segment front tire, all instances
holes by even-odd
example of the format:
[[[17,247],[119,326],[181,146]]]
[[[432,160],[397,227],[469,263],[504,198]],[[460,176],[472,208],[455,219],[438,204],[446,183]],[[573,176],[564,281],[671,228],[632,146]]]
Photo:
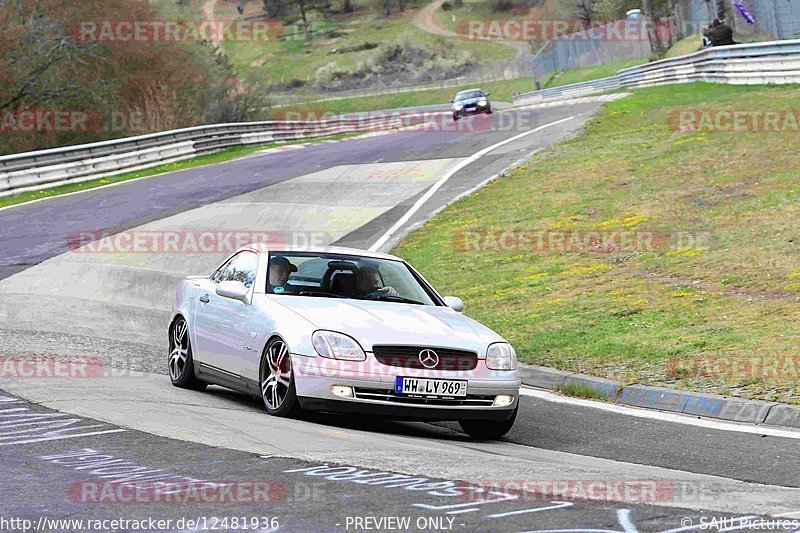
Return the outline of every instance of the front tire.
[[[168,369],[169,374],[172,384],[177,387],[195,390],[204,390],[208,384],[195,376],[192,353],[188,330],[188,324],[183,317],[179,317],[173,322],[169,332],[169,346]]]
[[[458,121],[460,117],[456,114],[453,114],[453,119],[454,121]]]
[[[285,342],[278,338],[271,339],[265,349],[262,358],[259,380],[262,400],[270,415],[281,417],[293,417],[298,415],[301,410],[296,394],[296,390],[291,361],[291,355]]]
[[[515,408],[512,415],[508,420],[503,421],[487,420],[460,420],[459,424],[464,432],[472,438],[478,440],[498,440],[510,431],[514,424],[519,408]]]

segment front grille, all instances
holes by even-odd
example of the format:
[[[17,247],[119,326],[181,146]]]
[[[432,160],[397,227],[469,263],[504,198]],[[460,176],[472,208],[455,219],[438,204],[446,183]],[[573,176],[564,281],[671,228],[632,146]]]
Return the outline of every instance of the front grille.
[[[425,369],[451,371],[464,371],[476,369],[478,362],[477,353],[469,351],[446,348],[441,348],[421,346],[406,346],[374,345],[373,352],[377,360],[384,365],[409,369]],[[420,352],[426,349],[434,350],[439,359],[438,365],[429,368],[423,365],[419,356]]]
[[[398,395],[391,390],[362,388],[357,388],[354,389],[356,399],[373,400],[378,400],[407,405],[432,405],[455,406],[492,406],[494,400],[494,396],[480,395],[468,395],[462,398],[445,399],[437,398],[417,398]]]

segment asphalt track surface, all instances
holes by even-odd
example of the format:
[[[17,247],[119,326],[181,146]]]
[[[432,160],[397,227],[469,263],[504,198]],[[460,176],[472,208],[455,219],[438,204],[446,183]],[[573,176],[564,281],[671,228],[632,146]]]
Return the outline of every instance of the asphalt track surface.
[[[366,460],[328,462],[342,470],[325,470],[323,462],[243,451],[247,446],[209,446],[213,440],[177,433],[173,438],[134,429],[123,417],[95,422],[85,415],[63,415],[79,427],[98,426],[60,434],[58,439],[45,440],[47,428],[29,415],[54,411],[8,394],[0,403],[0,518],[19,517],[37,522],[42,516],[79,519],[120,518],[275,517],[280,531],[339,531],[370,530],[356,518],[409,517],[411,530],[496,531],[550,530],[667,531],[699,523],[701,517],[741,517],[745,512],[732,513],[723,493],[703,494],[703,486],[682,505],[674,493],[663,501],[588,501],[565,498],[532,497],[511,491],[485,499],[469,491],[466,496],[445,497],[388,483],[361,483],[336,477],[365,467]],[[523,396],[518,422],[501,444],[474,445],[451,423],[406,423],[312,415],[299,422],[305,434],[336,437],[352,433],[366,440],[387,438],[413,441],[420,450],[456,447],[468,456],[472,447],[481,463],[493,454],[507,459],[508,449],[525,451],[526,457],[539,457],[551,481],[574,479],[567,468],[547,465],[552,453],[572,454],[576,462],[619,461],[619,473],[635,465],[752,483],[766,491],[800,486],[800,449],[798,440],[679,424],[600,411],[589,404],[571,405]],[[519,133],[520,128],[497,128],[476,131],[430,132],[410,131],[307,147],[147,179],[0,211],[0,258],[3,278],[63,252],[70,231],[122,230],[265,187],[330,166],[347,164],[466,157],[478,150]],[[77,469],[80,460],[103,454],[132,465],[199,480],[268,481],[275,497],[269,503],[207,502],[201,505],[145,502],[121,504],[75,500],[76,482],[103,480],[93,469]],[[410,221],[411,225],[518,159],[574,132],[574,124],[536,139],[515,143],[459,173]],[[340,243],[367,247],[412,205],[421,192],[340,239]],[[479,466],[465,464],[461,478],[457,465],[448,472],[420,457],[416,474],[439,484],[470,479]],[[583,120],[598,104],[536,110],[526,122],[530,128],[574,115]],[[260,415],[260,406],[252,399],[213,388],[197,397],[225,400],[227,409]],[[386,463],[373,471],[410,473],[414,468]],[[0,390],[21,390],[16,383],[0,380]],[[75,461],[59,464],[53,455],[70,455]],[[372,524],[372,530],[393,530],[388,523]],[[727,530],[757,529],[734,523]],[[523,479],[504,471],[503,480]],[[275,524],[259,524],[259,530],[270,531]],[[74,525],[51,530],[84,530]],[[172,524],[169,531],[192,530]],[[747,515],[767,514],[752,507]],[[40,403],[55,395],[40,393]],[[483,472],[492,472],[492,465],[483,465]],[[263,413],[265,428],[272,421]],[[82,398],[72,393],[73,404]],[[1,531],[22,530],[2,526]]]
[[[468,157],[480,149],[538,126],[569,116],[586,114],[596,109],[598,104],[587,103],[566,108],[547,108],[539,110],[496,113],[490,117],[474,117],[472,122],[463,120],[455,125],[447,118],[426,129],[415,129],[362,139],[351,139],[334,143],[320,142],[302,149],[253,157],[143,179],[69,196],[59,197],[0,211],[0,279],[68,250],[68,238],[76,232],[120,231],[282,182],[289,179],[323,169],[343,165]],[[513,147],[488,156],[464,173],[483,178],[493,174],[531,150],[521,142],[515,153]],[[544,136],[546,144],[559,138],[557,130]]]
[[[528,497],[515,490],[497,491],[490,487],[433,478],[413,478],[387,470],[373,471],[338,465],[323,465],[279,457],[268,457],[155,436],[81,418],[79,425],[96,427],[73,432],[107,432],[96,435],[38,442],[24,435],[2,439],[0,450],[4,482],[0,488],[0,499],[3,503],[2,517],[46,524],[57,531],[89,529],[89,520],[171,520],[165,531],[202,530],[229,520],[224,530],[337,531],[358,530],[356,519],[399,517],[410,521],[408,530],[491,531],[523,531],[534,525],[539,530],[594,528],[659,531],[680,527],[680,520],[692,519],[699,523],[703,514],[689,509]],[[58,414],[11,396],[0,397],[0,417]],[[142,491],[137,495],[113,483],[132,482],[138,474]],[[377,421],[368,423],[376,431],[398,431],[394,424]],[[194,520],[200,527],[185,527],[186,520]],[[159,482],[173,484],[171,488],[157,488]],[[232,527],[234,517],[243,521],[239,527]],[[362,478],[351,475],[360,470]],[[730,516],[719,511],[715,516]]]

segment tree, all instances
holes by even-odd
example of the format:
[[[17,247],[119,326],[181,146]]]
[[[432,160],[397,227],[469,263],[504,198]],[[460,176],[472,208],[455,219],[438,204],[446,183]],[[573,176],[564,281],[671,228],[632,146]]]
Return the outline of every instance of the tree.
[[[277,19],[283,17],[288,11],[288,2],[285,0],[263,0],[264,10],[267,16],[268,17]]]
[[[217,53],[214,45],[155,38],[146,42],[98,37],[101,33],[87,34],[77,21],[142,21],[160,20],[159,11],[146,0],[127,0],[123,3],[104,0],[83,0],[79,3],[60,0],[0,0],[0,112],[9,131],[0,144],[0,151],[6,153],[38,149],[195,125],[208,121],[243,117],[242,106],[237,104],[243,91],[224,55]],[[100,117],[88,127],[71,130],[43,125],[35,131],[13,120],[22,111],[33,111],[36,116],[51,116],[55,112],[90,112]]]
[[[594,0],[574,0],[574,11],[577,17],[583,24],[584,28],[589,28],[593,19],[595,18],[594,5]]]
[[[71,66],[79,67],[93,55],[93,46],[77,43],[68,36],[63,24],[45,15],[33,14],[22,20],[17,19],[15,24],[10,12],[5,12],[0,40],[0,49],[8,59],[0,63],[0,78],[13,82],[0,93],[0,110],[27,108],[52,102],[68,100],[83,94],[92,94],[92,86],[85,85]]]

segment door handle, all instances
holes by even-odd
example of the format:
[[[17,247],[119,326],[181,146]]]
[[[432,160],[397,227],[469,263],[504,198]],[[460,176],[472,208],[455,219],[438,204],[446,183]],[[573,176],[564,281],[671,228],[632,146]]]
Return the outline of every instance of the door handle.
[[[199,301],[202,303],[209,303],[210,299],[208,294],[206,294],[199,298]]]

